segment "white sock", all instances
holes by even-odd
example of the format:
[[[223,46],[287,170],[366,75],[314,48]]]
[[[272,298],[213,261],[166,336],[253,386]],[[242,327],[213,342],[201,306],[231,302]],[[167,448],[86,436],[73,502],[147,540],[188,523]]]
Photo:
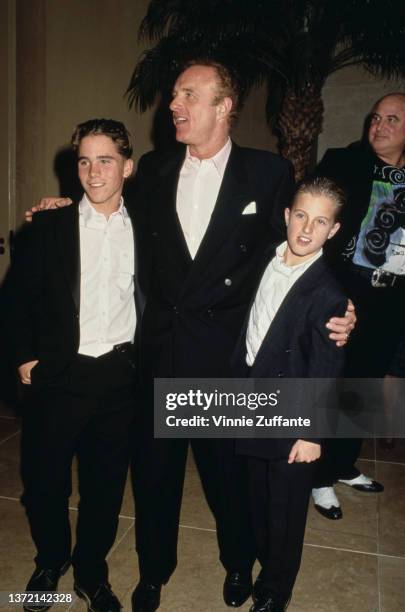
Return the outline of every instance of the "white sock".
[[[359,474],[358,476],[352,479],[348,480],[343,479],[339,479],[339,482],[352,486],[355,485],[371,485],[373,481],[372,480],[372,479],[368,477],[363,474]]]
[[[336,507],[340,507],[340,504],[333,487],[323,487],[319,488],[312,488],[312,496],[315,504],[320,506],[326,509],[330,509],[332,506]]]

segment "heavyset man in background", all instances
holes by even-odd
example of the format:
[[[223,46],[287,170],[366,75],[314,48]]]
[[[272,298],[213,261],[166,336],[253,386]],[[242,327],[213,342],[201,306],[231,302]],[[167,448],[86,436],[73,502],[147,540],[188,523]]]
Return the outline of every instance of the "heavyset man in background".
[[[391,374],[403,377],[405,372],[404,350],[400,348],[405,335],[404,305],[405,301],[405,93],[391,93],[377,101],[371,112],[367,143],[355,144],[343,149],[328,149],[317,169],[317,174],[334,180],[343,187],[349,198],[342,217],[342,230],[327,254],[340,281],[355,304],[358,322],[348,345],[346,376],[357,378],[381,378]],[[382,485],[359,471],[355,466],[361,447],[361,439],[330,439],[326,443],[313,495],[316,509],[325,517],[334,520],[342,517],[342,511],[333,487],[336,480],[363,492],[374,493],[384,490]]]

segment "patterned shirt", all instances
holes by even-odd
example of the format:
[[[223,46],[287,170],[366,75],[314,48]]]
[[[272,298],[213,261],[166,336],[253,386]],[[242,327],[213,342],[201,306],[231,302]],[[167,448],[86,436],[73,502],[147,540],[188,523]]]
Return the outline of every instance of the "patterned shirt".
[[[369,206],[361,226],[357,239],[354,238],[346,248],[343,255],[348,257],[353,253],[353,263],[373,269],[380,268],[398,275],[405,275],[405,168],[397,168],[377,159],[373,171],[373,181]]]

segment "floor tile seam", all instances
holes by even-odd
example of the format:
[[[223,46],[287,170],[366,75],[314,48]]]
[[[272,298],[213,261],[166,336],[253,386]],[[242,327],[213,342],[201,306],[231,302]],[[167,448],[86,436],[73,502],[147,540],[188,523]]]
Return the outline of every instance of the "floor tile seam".
[[[378,612],[382,612],[381,601],[381,588],[382,582],[381,569],[380,543],[380,499],[377,495],[377,504],[376,527],[376,531],[377,559],[377,596],[378,600],[377,604],[378,608]],[[374,470],[375,478],[379,480],[378,476],[377,453],[377,441],[378,440],[374,439]]]
[[[307,543],[305,541],[304,546],[315,548],[319,548],[323,549],[334,550],[342,552],[347,552],[356,554],[360,554],[368,556],[371,556],[379,558],[383,558],[399,560],[405,560],[405,556],[389,555],[382,553],[373,552],[344,548],[322,545]]]
[[[405,556],[386,555],[382,553],[373,553],[365,551],[343,548],[312,544],[310,543],[304,543],[304,546],[312,547],[321,548],[340,551],[345,552],[351,552],[355,553],[375,556],[384,558],[403,559],[405,560]],[[180,524],[179,527],[185,529],[215,533],[215,529],[209,528],[205,528]],[[135,517],[126,515],[119,514],[120,519],[132,520],[132,524],[127,528],[123,537],[125,537],[125,534],[131,529],[134,524]],[[3,499],[11,501],[21,501],[17,498],[14,498],[0,495],[0,500]],[[77,508],[75,507],[69,506],[69,510],[77,512]]]
[[[179,527],[182,528],[192,530],[209,532],[214,533],[216,533],[216,529],[214,528],[207,528],[194,526],[186,525],[179,523]]]
[[[367,462],[371,462],[377,464],[400,465],[405,466],[405,462],[401,462],[382,460],[366,459],[362,459],[362,461]]]
[[[378,604],[378,612],[382,612],[382,579],[381,570],[382,572],[381,564],[381,560],[380,556],[378,556],[377,561],[377,582]]]
[[[353,537],[376,541],[376,537],[374,535],[368,534],[367,535],[359,533],[348,531],[338,531],[339,535],[349,537]],[[323,535],[327,537],[331,535],[335,535],[337,533],[334,529],[326,528],[320,529],[315,527],[311,527],[307,525],[307,528],[312,530],[317,535]]]
[[[18,498],[7,496],[0,495],[0,500],[3,500],[20,502],[20,498]],[[122,519],[131,520],[133,523],[135,520],[135,516],[131,516],[127,515],[119,514],[119,518]],[[77,512],[78,508],[73,506],[69,506],[69,511],[72,511]]]
[[[15,501],[20,502],[20,498],[18,498],[7,496],[0,495],[0,500],[13,501]]]
[[[4,439],[0,441],[0,446],[20,433],[20,430],[17,430],[17,431],[10,435]]]
[[[132,520],[130,525],[126,528],[124,532],[120,537],[120,538],[115,540],[114,544],[110,550],[106,558],[109,559],[110,557],[113,553],[118,547],[125,538],[130,530],[132,529],[136,521]]]
[[[320,545],[309,543],[304,543],[304,546],[315,548],[319,548],[339,551],[378,557],[381,558],[387,558],[399,560],[405,560],[405,556],[393,555],[387,555],[383,553],[375,552],[371,552],[352,549]],[[179,527],[185,529],[215,533],[215,529],[192,526],[179,524]],[[118,545],[135,523],[134,517],[120,514],[119,518],[127,519],[132,521],[132,525],[128,526],[125,532],[117,544]],[[4,496],[0,495],[0,500],[4,500],[20,502],[19,498]],[[69,510],[76,511],[77,513],[78,508],[69,506]]]

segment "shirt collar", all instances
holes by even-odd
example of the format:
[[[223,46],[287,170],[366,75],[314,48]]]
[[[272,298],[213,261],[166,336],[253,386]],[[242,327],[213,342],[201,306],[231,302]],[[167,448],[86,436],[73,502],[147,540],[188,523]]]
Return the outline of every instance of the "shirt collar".
[[[211,158],[201,160],[195,157],[190,154],[189,146],[187,146],[185,162],[193,164],[199,164],[203,161],[212,163],[216,169],[220,177],[222,178],[224,174],[225,170],[230,154],[232,146],[232,141],[228,136],[228,139],[224,146]]]
[[[86,195],[85,193],[79,203],[79,212],[85,225],[92,219],[97,218],[101,216],[105,219],[104,215],[96,210],[92,205]],[[116,216],[121,216],[124,226],[128,222],[129,216],[124,203],[123,197],[121,196],[118,210],[112,213],[111,217]]]
[[[287,271],[287,270],[293,272],[305,269],[321,257],[323,253],[323,249],[321,249],[311,257],[311,258],[293,266],[287,266],[284,261],[284,256],[287,246],[287,241],[285,241],[276,248],[275,263],[278,268]]]

